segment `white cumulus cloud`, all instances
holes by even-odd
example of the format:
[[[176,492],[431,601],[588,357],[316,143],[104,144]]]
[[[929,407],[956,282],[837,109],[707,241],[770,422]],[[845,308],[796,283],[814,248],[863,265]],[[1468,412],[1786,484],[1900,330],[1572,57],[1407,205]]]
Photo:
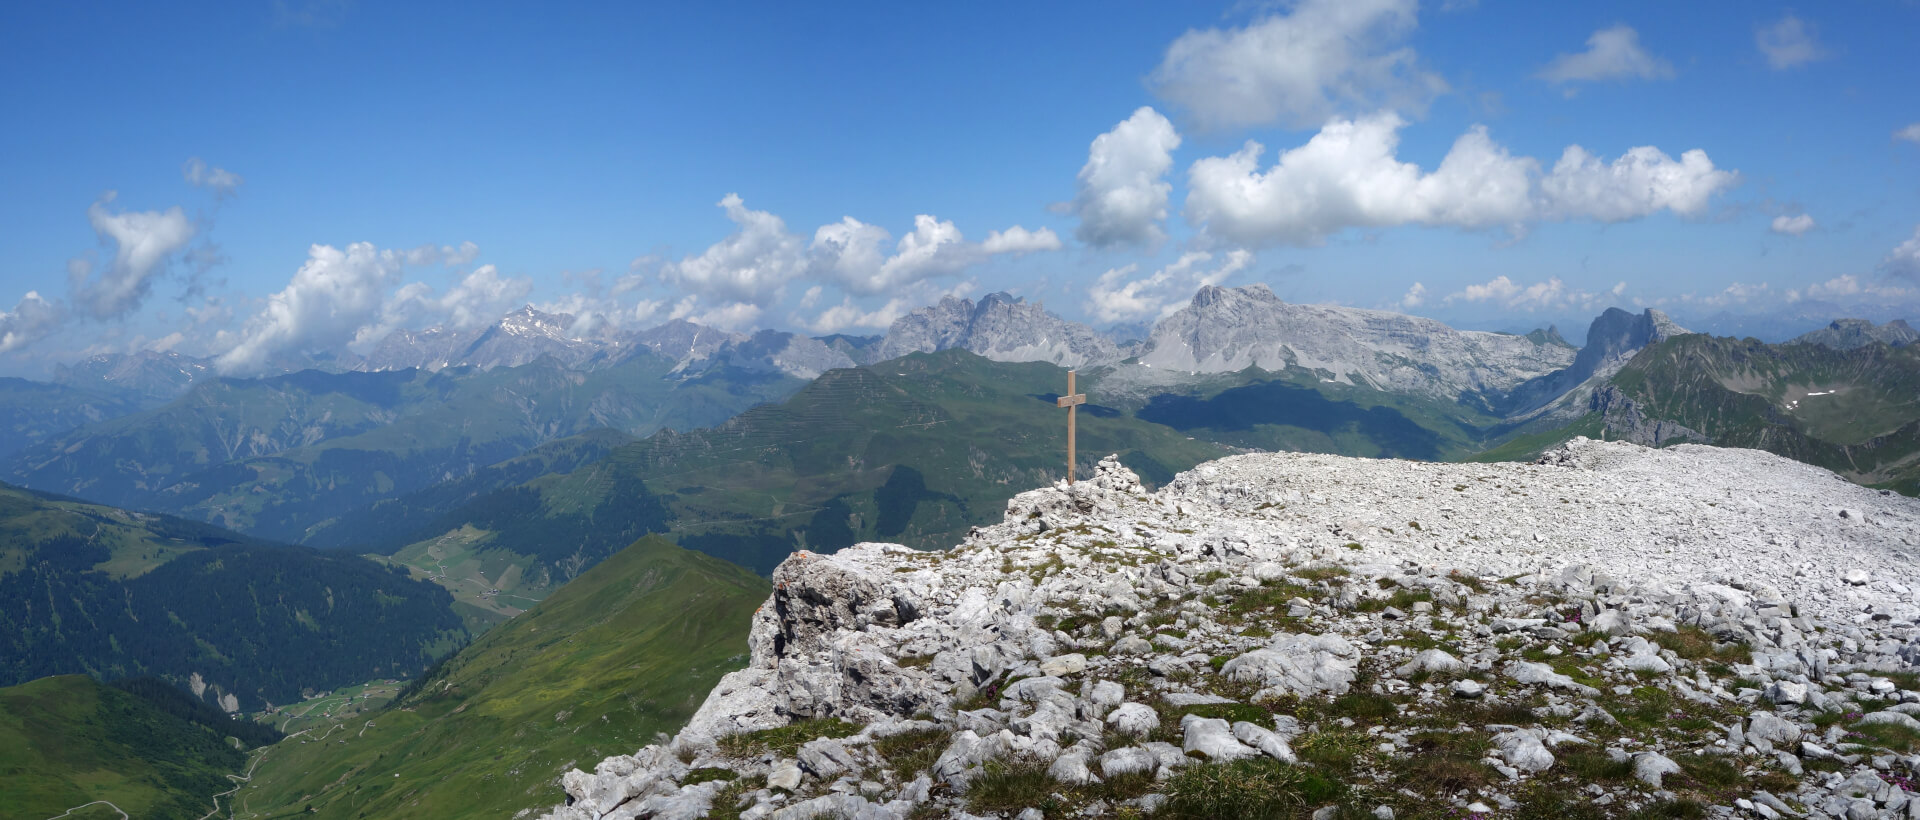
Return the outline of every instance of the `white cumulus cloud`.
[[[216,366],[222,373],[243,374],[265,370],[272,357],[284,352],[342,345],[356,338],[361,329],[380,317],[386,295],[400,277],[405,254],[379,249],[369,243],[353,243],[343,250],[327,245],[312,245],[308,258],[283,290],[269,297],[264,307],[243,326],[236,342],[216,359]]]
[[[0,312],[0,354],[9,353],[22,349],[43,338],[57,328],[62,318],[62,310],[58,305],[42,297],[35,291],[28,291],[10,312]]]
[[[1811,216],[1806,214],[1800,214],[1791,216],[1783,215],[1774,217],[1771,223],[1770,230],[1775,233],[1793,236],[1801,236],[1815,227],[1815,222]]]
[[[210,166],[199,157],[192,157],[183,164],[182,170],[183,178],[191,185],[206,188],[222,199],[233,195],[244,181],[243,177],[221,168]]]
[[[902,298],[895,298],[872,310],[864,309],[854,303],[851,297],[844,297],[841,303],[830,306],[811,319],[796,316],[795,320],[811,332],[822,335],[842,332],[855,329],[884,330],[900,317],[921,305],[917,302],[911,302]]]
[[[762,309],[783,297],[787,285],[803,279],[832,284],[850,294],[867,295],[893,292],[932,278],[952,276],[995,255],[1028,253],[1060,248],[1060,240],[1050,229],[1029,230],[1019,225],[990,233],[986,243],[969,242],[953,222],[924,214],[915,216],[914,229],[886,248],[893,236],[885,229],[850,217],[816,228],[811,243],[788,231],[783,220],[768,212],[748,210],[738,196],[731,193],[720,203],[739,229],[700,254],[660,266],[660,280],[709,304],[750,305]],[[740,327],[745,308],[729,307],[717,314],[717,326]]]
[[[1417,308],[1426,302],[1427,289],[1423,283],[1415,282],[1397,303],[1402,310]]]
[[[969,242],[952,222],[924,214],[915,216],[915,229],[898,240],[890,254],[882,247],[893,238],[887,230],[849,217],[818,228],[809,247],[806,274],[832,284],[853,295],[890,294],[933,278],[953,276],[996,255],[1058,250],[1062,243],[1050,229],[1029,230],[1019,225],[991,232],[984,243]]]
[[[1881,284],[1863,280],[1854,275],[1846,274],[1809,286],[1804,289],[1790,289],[1785,292],[1789,303],[1806,300],[1839,302],[1845,304],[1857,305],[1873,301],[1881,306],[1891,303],[1908,302],[1920,297],[1920,290],[1896,285]],[[1920,239],[1917,239],[1914,251],[1920,254]]]
[[[805,272],[806,262],[802,240],[787,231],[784,221],[774,214],[748,209],[738,195],[729,193],[718,204],[737,227],[736,231],[697,255],[663,265],[660,275],[664,281],[683,290],[730,302],[764,304],[777,298],[785,285]]]
[[[75,302],[97,318],[113,318],[138,308],[151,291],[152,279],[162,271],[167,261],[188,245],[197,230],[179,206],[162,211],[114,212],[108,208],[117,195],[111,190],[88,208],[90,225],[103,241],[110,240],[117,246],[113,259],[104,269],[96,272],[83,261],[70,266]]]
[[[851,296],[843,296],[841,302],[827,307],[812,317],[795,314],[789,318],[795,324],[815,334],[829,334],[857,330],[883,331],[899,318],[922,306],[935,303],[948,296],[963,297],[977,288],[977,282],[969,280],[944,289],[925,282],[893,296],[877,307],[863,307]],[[810,289],[800,305],[800,310],[812,310],[823,292],[817,286]]]
[[[1568,147],[1549,175],[1540,182],[1547,214],[1555,218],[1588,218],[1603,222],[1618,222],[1643,217],[1665,209],[1684,215],[1696,215],[1703,212],[1712,196],[1731,187],[1739,181],[1737,172],[1717,169],[1704,151],[1695,149],[1684,152],[1678,161],[1652,146],[1635,147],[1609,163],[1577,146]]]
[[[1539,72],[1540,77],[1554,83],[1585,82],[1614,79],[1665,79],[1675,75],[1670,63],[1649,53],[1640,45],[1638,32],[1630,26],[1618,25],[1597,31],[1587,39],[1587,51],[1560,55]]]
[[[1416,52],[1401,44],[1417,26],[1416,0],[1300,0],[1288,4],[1287,13],[1269,15],[1240,28],[1191,30],[1174,40],[1149,82],[1155,93],[1188,111],[1203,129],[1277,123],[1291,127],[1308,126],[1343,111],[1392,107],[1417,109],[1447,88],[1445,81],[1420,66]]]
[[[1920,143],[1920,122],[1916,122],[1896,131],[1892,137],[1896,140],[1903,140],[1918,143]]]
[[[1451,304],[1462,302],[1494,304],[1504,309],[1533,312],[1547,310],[1596,309],[1607,302],[1618,299],[1625,290],[1625,283],[1621,282],[1605,292],[1595,293],[1571,287],[1557,277],[1526,285],[1515,282],[1502,274],[1484,283],[1469,285],[1445,297],[1444,303]]]
[[[479,257],[479,248],[474,242],[464,241],[459,246],[426,244],[404,252],[404,259],[407,265],[443,265],[451,267],[457,267],[469,264]]]
[[[1003,231],[991,231],[982,245],[982,249],[989,254],[1015,253],[1016,254],[1060,250],[1063,246],[1057,235],[1050,229],[1043,227],[1030,232],[1022,226],[1015,225]]]
[[[1152,108],[1143,106],[1109,131],[1096,137],[1090,146],[1088,160],[1078,174],[1078,191],[1071,206],[1081,223],[1075,234],[1083,242],[1099,247],[1156,242],[1165,237],[1160,224],[1166,219],[1171,185],[1163,178],[1173,165],[1172,153],[1182,142],[1172,123]]]
[[[698,295],[690,295],[682,298],[669,313],[669,319],[682,319],[698,324],[726,330],[742,331],[751,329],[765,310],[759,305],[746,302],[724,301],[716,305],[704,305]]]
[[[1894,275],[1920,280],[1920,226],[1916,226],[1912,236],[1893,249],[1881,263],[1884,270]]]
[[[522,276],[503,276],[493,264],[481,266],[466,274],[443,294],[436,295],[429,284],[417,281],[404,284],[383,302],[379,319],[358,329],[350,346],[362,348],[376,344],[394,331],[404,326],[437,324],[459,329],[471,329],[494,321],[524,302],[533,287],[532,279]],[[409,251],[400,256],[408,264],[415,264],[416,252]]]
[[[1157,319],[1172,313],[1188,302],[1200,287],[1218,284],[1252,264],[1254,254],[1242,248],[1220,255],[1218,264],[1214,264],[1215,254],[1203,251],[1188,252],[1172,263],[1145,277],[1134,278],[1139,266],[1132,264],[1106,271],[1094,283],[1085,307],[1102,322],[1132,321],[1149,317]]]
[[[1819,44],[1812,28],[1797,16],[1788,14],[1774,24],[1757,29],[1755,35],[1756,46],[1766,58],[1770,67],[1776,70],[1785,70],[1821,59],[1827,55],[1826,50]]]
[[[1530,179],[1538,164],[1532,159],[1512,156],[1477,126],[1459,138],[1433,174],[1395,158],[1402,120],[1390,111],[1354,120],[1333,120],[1303,146],[1284,151],[1265,172],[1259,168],[1264,146],[1251,140],[1231,156],[1199,159],[1190,167],[1186,218],[1213,235],[1246,244],[1273,242],[1301,245],[1320,244],[1328,235],[1349,227],[1378,227],[1414,223],[1474,228],[1515,223],[1531,216]]]
[[[1652,147],[1636,147],[1609,163],[1577,146],[1568,147],[1550,173],[1542,174],[1537,159],[1512,154],[1479,125],[1462,134],[1432,173],[1395,157],[1403,121],[1390,111],[1353,120],[1333,120],[1304,145],[1282,152],[1271,167],[1261,170],[1262,144],[1252,141],[1230,156],[1199,159],[1190,168],[1185,218],[1212,236],[1247,245],[1270,243],[1315,245],[1343,229],[1419,224],[1473,229],[1504,226],[1517,234],[1531,221],[1577,219],[1617,222],[1668,210],[1688,216],[1702,212],[1712,196],[1737,182],[1737,173],[1716,168],[1703,150],[1686,151],[1678,161]]]

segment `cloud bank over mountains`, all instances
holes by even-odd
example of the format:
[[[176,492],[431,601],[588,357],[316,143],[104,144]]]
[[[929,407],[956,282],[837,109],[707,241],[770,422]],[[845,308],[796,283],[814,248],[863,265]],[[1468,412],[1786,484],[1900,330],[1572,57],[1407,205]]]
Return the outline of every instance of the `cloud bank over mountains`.
[[[1490,254],[1525,242],[1549,224],[1611,225],[1658,217],[1678,218],[1674,230],[1738,220],[1772,247],[1806,247],[1848,226],[1818,222],[1799,206],[1739,201],[1744,171],[1716,163],[1719,147],[1634,135],[1632,122],[1586,143],[1516,139],[1497,113],[1436,126],[1427,115],[1470,94],[1414,45],[1423,20],[1415,0],[1295,0],[1231,12],[1244,20],[1187,30],[1143,58],[1141,82],[1152,99],[1088,138],[1080,168],[1056,160],[1053,202],[1009,203],[1024,219],[946,218],[915,208],[804,225],[751,205],[752,185],[739,185],[715,202],[728,232],[701,248],[639,255],[605,287],[597,270],[567,275],[570,292],[489,259],[474,241],[389,248],[348,236],[314,244],[283,286],[268,295],[206,294],[196,272],[219,260],[209,218],[176,205],[150,210],[119,208],[111,190],[85,209],[103,251],[72,258],[65,288],[33,287],[0,316],[0,353],[17,354],[56,334],[121,323],[146,308],[171,271],[192,269],[168,326],[118,343],[157,349],[185,346],[214,355],[225,373],[261,373],[279,357],[324,348],[366,349],[399,329],[478,327],[527,302],[580,317],[579,331],[684,319],[735,331],[773,324],[824,333],[880,331],[911,310],[1017,270],[1021,286],[1065,290],[1071,308],[1100,324],[1153,321],[1184,305],[1197,288],[1263,276],[1262,264],[1292,270],[1328,244],[1375,242],[1394,230],[1484,234]],[[1752,305],[1813,300],[1915,299],[1902,281],[1920,280],[1919,226],[1867,271],[1821,271],[1801,283],[1732,282],[1705,294],[1642,295],[1612,275],[1512,274],[1482,271],[1444,283],[1421,270],[1404,271],[1365,306],[1446,311],[1480,307],[1515,312],[1589,311],[1622,302]],[[1594,95],[1686,80],[1674,62],[1695,70],[1675,45],[1623,22],[1592,30],[1582,42],[1542,43],[1518,77],[1552,102],[1575,105]],[[1770,76],[1836,57],[1812,23],[1790,14],[1736,32],[1751,71]],[[195,156],[180,165],[180,180],[217,207],[244,208],[242,175]],[[1917,123],[1893,130],[1894,151],[1920,139]],[[1436,163],[1423,145],[1453,137]],[[1775,185],[1770,168],[1751,171],[1762,187]]]

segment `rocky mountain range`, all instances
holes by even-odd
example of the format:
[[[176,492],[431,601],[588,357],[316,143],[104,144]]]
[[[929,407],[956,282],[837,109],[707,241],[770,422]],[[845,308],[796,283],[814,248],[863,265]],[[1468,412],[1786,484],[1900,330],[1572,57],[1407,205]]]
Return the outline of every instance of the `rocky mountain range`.
[[[1447,400],[1469,397],[1488,405],[1512,403],[1504,394],[1525,385],[1526,406],[1571,377],[1547,378],[1556,371],[1574,365],[1573,349],[1554,334],[1517,335],[1456,330],[1432,320],[1379,311],[1284,303],[1262,285],[1239,288],[1206,287],[1184,308],[1153,325],[1138,324],[1100,332],[1007,293],[992,293],[976,301],[951,296],[901,317],[879,338],[838,335],[815,338],[771,329],[743,335],[677,319],[643,330],[584,327],[575,316],[524,307],[487,326],[466,330],[444,327],[393,331],[363,357],[346,352],[285,357],[278,368],[376,372],[470,366],[484,370],[521,366],[546,357],[574,369],[592,370],[614,365],[644,349],[677,362],[675,371],[691,377],[722,366],[810,379],[830,369],[958,348],[1002,362],[1042,361],[1069,368],[1113,365],[1137,356],[1142,367],[1189,373],[1234,372],[1253,365],[1273,371],[1293,367],[1323,372],[1328,381]],[[170,400],[213,373],[210,361],[172,353],[101,355],[62,370],[55,379],[63,384],[128,396],[150,405]],[[1618,346],[1606,348],[1604,359],[1632,352]],[[1604,368],[1587,365],[1574,385]],[[1642,332],[1641,344],[1660,335]]]
[[[1165,370],[1199,372],[1232,372],[1252,366],[1274,371],[1294,367],[1323,372],[1325,380],[1454,400],[1469,395],[1501,395],[1523,382],[1569,366],[1575,358],[1571,348],[1522,336],[1476,331],[1459,331],[1433,320],[1382,311],[1283,302],[1262,284],[1240,288],[1202,287],[1190,304],[1159,322],[1138,358],[1141,365]]]
[[[932,352],[960,348],[997,361],[1042,361],[1068,368],[1119,361],[1125,355],[1114,342],[1082,324],[1067,321],[1038,305],[1004,293],[992,293],[976,303],[968,299],[948,296],[935,305],[919,309],[895,321],[875,351],[876,360],[886,360],[916,352]]]
[[[1788,344],[1817,344],[1841,350],[1848,350],[1876,343],[1883,343],[1893,347],[1908,345],[1920,340],[1920,332],[1911,327],[1905,320],[1895,319],[1883,325],[1875,325],[1872,321],[1864,319],[1838,319],[1821,329],[1804,334],[1789,341]]]
[[[774,591],[753,618],[748,667],[724,677],[677,736],[566,774],[552,820],[734,816],[756,820],[817,817],[1312,816],[1916,817],[1913,783],[1920,761],[1920,501],[1844,483],[1825,471],[1760,452],[1687,445],[1661,450],[1578,439],[1532,464],[1452,465],[1293,454],[1242,455],[1197,466],[1154,494],[1111,457],[1088,480],[1025,492],[1008,502],[1005,519],[938,553],[871,542],[831,555],[796,552],[773,573]]]
[[[1618,308],[1607,308],[1589,327],[1586,346],[1578,350],[1571,364],[1561,370],[1531,379],[1515,388],[1501,407],[1508,415],[1525,416],[1547,408],[1565,397],[1564,406],[1579,409],[1592,392],[1595,384],[1612,376],[1640,351],[1667,338],[1690,333],[1660,311],[1650,308],[1637,315]]]

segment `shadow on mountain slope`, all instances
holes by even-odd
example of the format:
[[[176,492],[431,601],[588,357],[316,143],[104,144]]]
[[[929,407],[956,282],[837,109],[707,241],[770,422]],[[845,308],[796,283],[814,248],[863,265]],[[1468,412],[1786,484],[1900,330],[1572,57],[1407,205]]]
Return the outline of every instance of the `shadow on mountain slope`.
[[[1330,400],[1313,389],[1278,381],[1268,381],[1224,390],[1209,398],[1165,394],[1156,396],[1135,414],[1138,418],[1182,430],[1249,431],[1264,424],[1295,427],[1331,436],[1357,434],[1377,444],[1383,456],[1430,460],[1442,458],[1441,435],[1415,422],[1397,409],[1383,406],[1365,408],[1353,402]]]

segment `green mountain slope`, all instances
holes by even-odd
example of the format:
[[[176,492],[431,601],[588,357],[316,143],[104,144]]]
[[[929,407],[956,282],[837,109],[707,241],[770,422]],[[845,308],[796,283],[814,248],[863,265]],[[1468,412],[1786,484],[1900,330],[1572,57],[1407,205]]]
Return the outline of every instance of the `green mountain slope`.
[[[0,684],[15,684],[52,674],[87,673],[103,679],[154,674],[182,687],[199,677],[209,699],[231,694],[243,709],[296,700],[304,689],[333,687],[374,677],[412,675],[450,647],[462,632],[446,591],[354,556],[262,542],[201,523],[104,507],[0,485]]]
[[[235,798],[257,817],[298,816],[310,805],[319,817],[510,817],[522,809],[545,807],[564,799],[555,782],[565,770],[631,751],[684,724],[720,676],[745,664],[749,618],[771,591],[766,581],[739,567],[653,537],[635,543],[587,571],[530,611],[489,632],[452,657],[386,710],[348,725],[314,731],[267,749],[253,779]]]
[[[1756,341],[1693,335],[1676,337],[1640,352],[1611,382],[1632,405],[1611,410],[1606,418],[1610,432],[1656,420],[1681,424],[1718,445],[1762,449],[1829,469],[1859,483],[1894,488],[1910,495],[1920,491],[1920,349],[1875,344],[1844,351],[1811,344],[1770,345]]]
[[[279,540],[302,543],[324,522],[384,498],[437,484],[518,455],[544,442],[602,427],[642,436],[662,428],[713,425],[748,407],[788,395],[801,384],[789,376],[719,369],[685,380],[670,373],[673,362],[644,351],[616,365],[591,372],[571,370],[550,359],[512,368],[334,374],[311,371],[258,380],[220,379],[197,385],[187,395],[165,406],[74,430],[14,455],[5,472],[25,485],[123,507],[164,511]]]
[[[679,543],[766,573],[796,547],[830,551],[864,540],[888,540],[928,548],[948,547],[974,525],[999,519],[1011,495],[1064,477],[1065,417],[1053,400],[1066,381],[1065,370],[1043,363],[1004,364],[954,350],[826,373],[782,404],[757,407],[716,428],[682,433],[664,431],[569,473],[544,476],[450,508],[436,508],[432,526],[408,534],[412,546],[395,556],[419,568],[427,544],[438,542],[465,555],[494,551],[501,561],[524,559],[522,574],[561,580],[645,532],[667,532]],[[1079,450],[1083,474],[1107,453],[1116,453],[1150,480],[1164,481],[1180,470],[1227,452],[1213,444],[1102,406],[1096,401],[1079,412]],[[393,508],[391,514],[419,520],[422,511]]]
[[[1506,432],[1499,418],[1472,406],[1385,392],[1362,386],[1326,382],[1319,373],[1298,368],[1278,373],[1251,368],[1241,372],[1198,377],[1168,388],[1154,390],[1128,389],[1129,396],[1112,400],[1114,406],[1147,421],[1163,424],[1200,439],[1240,448],[1427,460],[1457,459],[1479,451]]]
[[[109,397],[68,386],[35,382],[23,379],[7,377],[0,379],[0,456],[8,455],[89,423],[100,422],[135,412],[139,407],[130,400]]]
[[[1767,344],[1754,340],[1682,334],[1642,350],[1593,395],[1590,413],[1549,430],[1536,423],[1503,445],[1474,456],[1474,460],[1526,460],[1577,435],[1631,441],[1651,446],[1696,441],[1722,446],[1760,449],[1825,468],[1858,483],[1920,496],[1920,350],[1875,344],[1844,350],[1813,344]]]
[[[211,795],[233,788],[227,775],[241,771],[246,756],[224,740],[224,734],[170,712],[135,694],[98,683],[82,675],[45,678],[0,690],[0,820],[41,820],[95,801],[108,801],[133,818],[200,818],[212,807]],[[119,817],[104,805],[69,815],[84,818]]]

